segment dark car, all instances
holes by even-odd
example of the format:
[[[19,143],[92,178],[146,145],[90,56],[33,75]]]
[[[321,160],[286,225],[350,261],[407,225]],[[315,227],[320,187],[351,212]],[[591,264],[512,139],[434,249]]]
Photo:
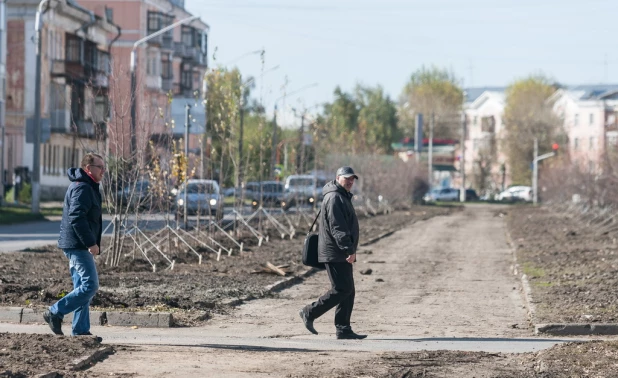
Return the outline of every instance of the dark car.
[[[466,189],[466,201],[478,201],[479,199],[479,197],[474,189]]]
[[[282,182],[272,181],[265,181],[263,182],[251,182],[246,184],[245,191],[245,196],[251,200],[252,206],[254,208],[258,208],[259,206],[268,207],[276,207],[281,206],[284,194],[284,185]]]

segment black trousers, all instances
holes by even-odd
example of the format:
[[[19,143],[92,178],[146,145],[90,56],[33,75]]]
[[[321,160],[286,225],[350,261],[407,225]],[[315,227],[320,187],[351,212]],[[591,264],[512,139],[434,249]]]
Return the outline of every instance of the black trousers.
[[[331,289],[310,305],[306,306],[304,310],[310,319],[317,319],[332,308],[336,306],[334,323],[338,333],[342,333],[351,331],[350,320],[354,304],[355,292],[353,273],[353,265],[347,262],[338,262],[334,263],[326,263],[326,268],[331,284]]]

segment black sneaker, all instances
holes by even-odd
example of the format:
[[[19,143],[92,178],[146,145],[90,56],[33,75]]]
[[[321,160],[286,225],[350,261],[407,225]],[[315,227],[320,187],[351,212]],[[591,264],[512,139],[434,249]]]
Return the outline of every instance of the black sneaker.
[[[59,335],[64,335],[61,329],[62,323],[62,319],[59,317],[53,314],[48,310],[47,310],[43,313],[43,317],[45,321],[49,326],[54,334]]]
[[[312,333],[317,335],[318,333],[315,329],[313,325],[313,320],[309,318],[302,308],[299,312],[299,314],[306,328]]]
[[[350,332],[337,333],[336,338],[339,339],[345,339],[358,340],[363,339],[367,337],[367,335],[363,335],[357,334],[352,331],[348,331]]]
[[[76,335],[74,336],[94,336],[91,332],[88,332],[84,333]],[[95,340],[100,343],[102,342],[102,337],[99,336],[95,336]]]

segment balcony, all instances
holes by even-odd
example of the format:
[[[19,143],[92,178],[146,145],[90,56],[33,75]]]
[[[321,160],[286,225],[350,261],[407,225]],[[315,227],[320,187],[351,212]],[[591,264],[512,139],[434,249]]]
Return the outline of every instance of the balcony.
[[[150,76],[150,75],[146,77],[146,87],[152,89],[161,89],[162,87],[162,80],[161,76]]]
[[[169,92],[171,89],[172,91],[174,86],[173,79],[174,78],[162,78],[161,85],[161,89],[165,92]]]
[[[185,57],[186,51],[185,53],[186,47],[182,42],[174,42],[174,55],[178,57]]]
[[[90,120],[80,120],[75,123],[77,129],[77,133],[80,137],[84,137],[92,139],[104,139],[106,135],[107,130],[106,123],[102,122],[97,123]]]
[[[50,120],[51,132],[56,133],[66,133],[70,131],[70,111],[67,109],[56,109],[51,111],[50,112]]]
[[[162,41],[161,48],[165,50],[168,50],[173,51],[175,46],[174,45],[173,36],[167,33],[162,36]]]
[[[162,46],[163,46],[163,35],[160,35],[153,37],[148,40],[147,43],[151,45]],[[158,30],[148,30],[148,34],[151,34],[156,32]]]

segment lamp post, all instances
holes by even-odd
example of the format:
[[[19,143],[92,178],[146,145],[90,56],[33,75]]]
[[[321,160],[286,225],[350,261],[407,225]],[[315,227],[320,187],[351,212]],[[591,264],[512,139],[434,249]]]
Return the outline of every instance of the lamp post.
[[[35,85],[34,137],[33,142],[33,161],[32,184],[32,196],[31,211],[38,214],[40,210],[40,155],[41,133],[41,50],[42,46],[41,37],[41,30],[43,25],[42,16],[47,10],[43,11],[43,7],[48,4],[49,0],[42,0],[39,4],[36,16],[35,24],[36,52]],[[4,155],[4,145],[3,148]]]
[[[280,97],[275,100],[274,105],[273,129],[272,138],[271,163],[271,175],[274,181],[275,177],[276,159],[277,139],[277,105],[280,100],[284,99],[288,96],[296,94],[310,88],[317,86],[318,84],[316,81],[315,83],[309,84],[291,92],[287,93]]]
[[[178,26],[192,21],[199,18],[199,16],[192,16],[176,22],[135,42],[132,49],[130,57],[131,90],[131,155],[137,151],[136,128],[136,94],[137,90],[136,75],[136,50],[139,45],[172,29]]]

